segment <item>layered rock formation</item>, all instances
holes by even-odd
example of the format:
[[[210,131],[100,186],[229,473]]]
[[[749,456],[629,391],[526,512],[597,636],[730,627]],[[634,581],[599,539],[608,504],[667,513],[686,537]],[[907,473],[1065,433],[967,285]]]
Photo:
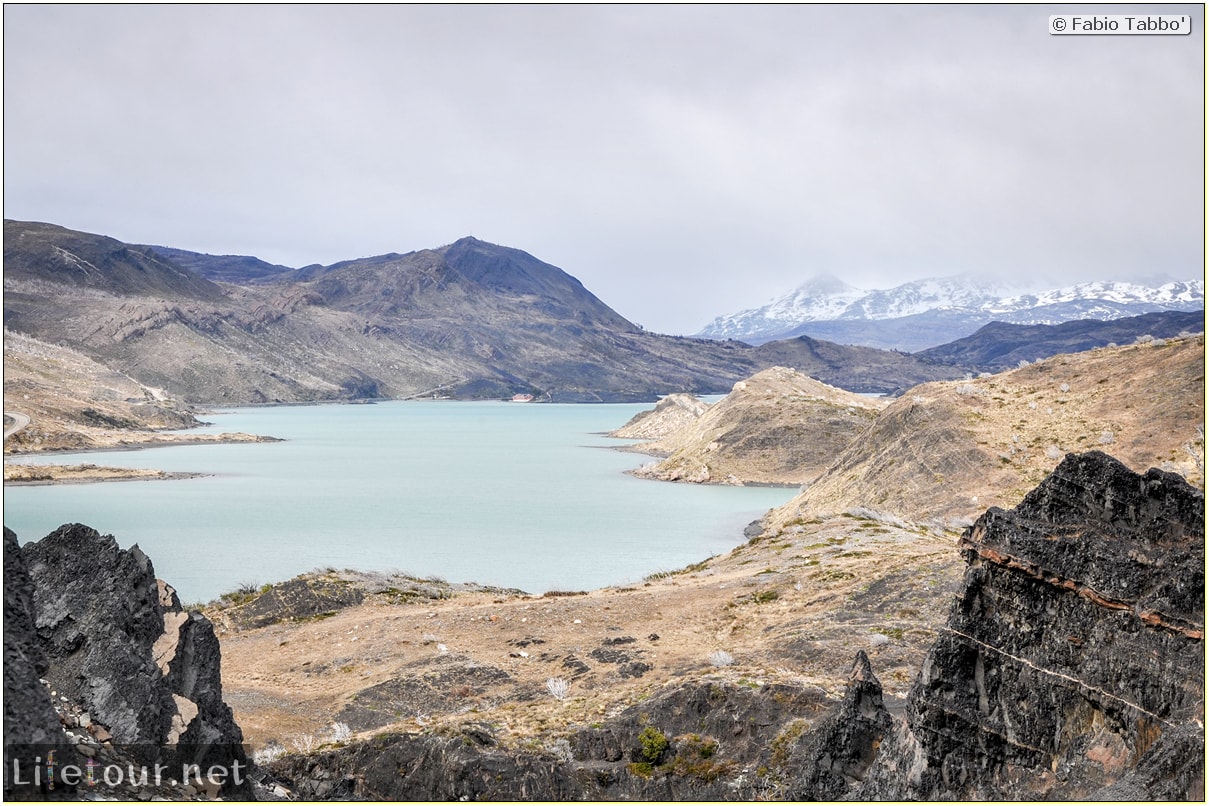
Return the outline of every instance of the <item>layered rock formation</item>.
[[[1102,452],[1071,455],[1012,511],[990,509],[966,532],[961,545],[968,567],[963,590],[910,695],[906,718],[897,723],[855,795],[871,799],[1204,799],[1204,497],[1177,475],[1151,469],[1141,477]]]
[[[219,644],[209,621],[198,613],[184,611],[172,588],[156,577],[150,560],[136,547],[122,551],[112,536],[103,536],[85,525],[65,525],[42,540],[19,549],[13,532],[6,530],[5,588],[18,592],[30,590],[28,615],[36,631],[31,643],[19,617],[5,623],[6,659],[11,641],[26,646],[26,658],[42,652],[44,661],[6,667],[5,694],[6,703],[37,702],[46,694],[41,678],[63,701],[73,703],[88,714],[87,722],[70,726],[86,728],[93,755],[102,748],[142,764],[164,764],[175,770],[189,764],[247,767],[240,730],[222,696]],[[44,737],[64,741],[58,718],[46,724],[44,708],[10,722],[6,711],[6,746],[21,736],[40,746]]]

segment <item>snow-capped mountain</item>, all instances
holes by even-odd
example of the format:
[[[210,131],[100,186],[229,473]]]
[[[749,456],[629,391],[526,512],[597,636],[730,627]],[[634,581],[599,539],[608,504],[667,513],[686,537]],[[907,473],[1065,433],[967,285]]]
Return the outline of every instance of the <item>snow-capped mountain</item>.
[[[1194,311],[1204,308],[1204,283],[1200,280],[1146,284],[1130,282],[1093,282],[1040,291],[969,275],[917,280],[886,290],[862,290],[846,284],[831,275],[824,273],[765,306],[718,317],[697,335],[707,338],[739,340],[755,344],[803,335],[847,343],[915,351],[968,335],[993,320],[1022,324],[1055,324],[1076,319],[1108,320],[1166,310]]]
[[[1006,298],[984,308],[988,312],[994,314],[1003,313],[1017,315],[1028,310],[1066,305],[1086,306],[1090,303],[1101,303],[1107,307],[1116,306],[1155,305],[1158,309],[1181,310],[1192,310],[1204,307],[1204,282],[1198,280],[1186,282],[1169,282],[1155,287],[1126,282],[1095,282],[1080,284],[1034,294],[1025,294]]]
[[[797,322],[841,317],[850,305],[867,296],[869,292],[849,285],[830,274],[819,275],[803,284],[789,294],[777,299],[757,311],[746,311],[733,316],[737,317],[758,312],[770,323],[785,322]],[[729,317],[720,317],[718,321]]]
[[[945,278],[934,278],[912,281],[888,290],[874,290],[849,305],[838,319],[878,320],[905,317],[936,310],[979,310],[1009,294],[1021,292],[1022,287],[968,275],[959,275]]]

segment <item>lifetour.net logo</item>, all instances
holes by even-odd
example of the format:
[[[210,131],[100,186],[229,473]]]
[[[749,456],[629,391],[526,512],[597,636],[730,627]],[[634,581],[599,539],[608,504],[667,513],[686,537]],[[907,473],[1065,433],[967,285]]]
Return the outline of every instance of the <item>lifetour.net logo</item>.
[[[48,745],[40,746],[6,746],[4,753],[4,794],[47,795],[54,793],[62,794],[92,790],[98,795],[117,795],[132,789],[188,786],[211,792],[243,790],[248,782],[249,763],[243,746],[216,746],[159,748],[144,746],[115,747],[113,752],[97,758],[84,756],[70,747]],[[146,763],[135,759],[156,759]]]

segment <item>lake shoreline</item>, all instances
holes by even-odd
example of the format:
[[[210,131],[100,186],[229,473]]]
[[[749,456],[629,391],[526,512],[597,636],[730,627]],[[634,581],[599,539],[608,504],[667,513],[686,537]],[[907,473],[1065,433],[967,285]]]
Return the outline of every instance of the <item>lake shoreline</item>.
[[[12,478],[8,477],[9,467],[4,468],[6,475],[4,482],[4,487],[22,487],[125,482],[179,480],[207,477],[214,474],[185,472],[172,472],[155,470],[143,471],[137,469],[102,467],[83,465],[64,466],[60,465],[21,465],[27,467],[48,471],[53,474],[48,477],[36,476],[29,478]]]
[[[172,441],[131,439],[114,452],[22,457],[9,464],[5,523],[23,539],[37,539],[66,521],[84,523],[148,550],[165,546],[157,571],[189,599],[202,602],[239,582],[244,569],[255,567],[262,581],[288,578],[318,567],[357,567],[369,571],[407,569],[452,580],[474,580],[527,591],[588,590],[691,564],[737,545],[747,524],[790,497],[791,490],[639,483],[625,472],[638,463],[601,434],[633,414],[639,406],[521,406],[492,402],[432,406],[393,402],[369,406],[242,407],[212,418],[206,432],[179,432]],[[280,435],[286,440],[274,450],[230,449],[215,442],[219,432]],[[198,484],[96,486],[101,481],[185,480],[205,476]],[[46,465],[89,465],[116,469],[68,476]],[[124,451],[180,445],[182,451],[139,455]]]
[[[277,443],[287,441],[278,437],[240,433],[225,433],[217,435],[203,435],[181,434],[181,439],[157,439],[129,442],[123,439],[111,446],[96,446],[85,448],[57,448],[8,454],[4,458],[4,486],[47,486],[61,484],[98,483],[116,481],[144,481],[179,480],[212,476],[210,473],[110,467],[99,467],[92,465],[63,465],[17,462],[9,460],[62,455],[129,452],[158,448],[201,445]],[[19,468],[37,468],[48,475],[24,479]],[[81,469],[93,472],[80,474]]]

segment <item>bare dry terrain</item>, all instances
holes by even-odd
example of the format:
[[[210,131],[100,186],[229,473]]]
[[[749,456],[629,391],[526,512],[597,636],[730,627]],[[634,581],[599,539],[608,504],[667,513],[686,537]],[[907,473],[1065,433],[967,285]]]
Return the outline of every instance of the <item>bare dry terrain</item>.
[[[749,542],[722,556],[630,586],[535,596],[499,591],[460,591],[439,582],[412,583],[348,572],[317,572],[305,580],[317,588],[356,588],[367,592],[363,603],[296,617],[265,626],[240,628],[241,615],[268,591],[247,595],[251,603],[215,602],[204,611],[218,625],[223,654],[224,694],[249,742],[259,747],[275,741],[288,748],[321,740],[331,725],[343,722],[359,733],[387,727],[418,730],[471,721],[490,721],[508,741],[523,742],[541,733],[592,723],[689,676],[712,676],[754,686],[777,681],[810,682],[839,697],[858,648],[867,651],[891,695],[904,694],[947,611],[960,571],[955,534],[885,524],[869,517],[841,516],[779,540]],[[551,678],[568,684],[566,699],[557,699],[546,685]]]
[[[1205,363],[1204,334],[1055,356],[1014,370],[970,380],[924,384],[909,391],[881,414],[873,426],[843,450],[828,471],[769,519],[774,531],[795,521],[866,506],[911,520],[947,519],[968,522],[991,506],[1011,507],[1056,467],[1066,453],[1098,449],[1110,453],[1138,473],[1154,467],[1181,473],[1198,488],[1204,485]]]
[[[736,384],[727,396],[695,417],[681,416],[677,428],[664,430],[655,440],[628,448],[664,458],[634,471],[637,476],[668,481],[734,484],[802,484],[818,476],[844,447],[873,422],[879,411],[890,403],[890,399],[866,397],[827,385],[787,367],[772,367]],[[671,424],[670,415],[686,411],[682,406],[665,407],[665,413],[651,412],[649,418],[614,432],[615,437],[638,432],[644,425]]]
[[[6,414],[24,414],[30,421],[3,441],[5,456],[49,452],[129,449],[161,445],[224,442],[266,441],[272,438],[243,434],[170,433],[202,425],[192,408],[168,397],[160,390],[145,386],[125,375],[109,369],[79,352],[6,330],[4,340],[4,407]],[[5,483],[43,483],[180,477],[165,472],[78,465],[49,465],[36,468],[5,463]]]

